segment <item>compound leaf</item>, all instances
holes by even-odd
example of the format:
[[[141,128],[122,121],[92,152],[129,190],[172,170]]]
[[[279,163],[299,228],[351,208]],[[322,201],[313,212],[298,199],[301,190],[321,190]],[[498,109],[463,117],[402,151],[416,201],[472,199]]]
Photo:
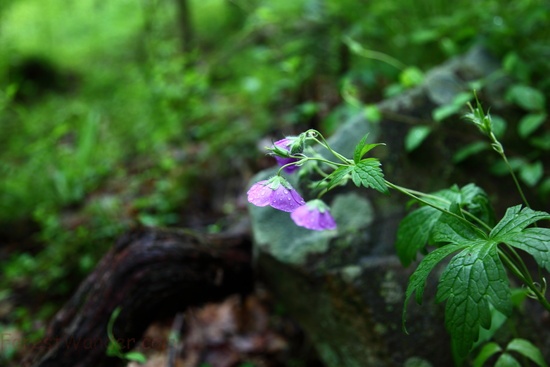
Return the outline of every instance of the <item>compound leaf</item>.
[[[511,301],[511,292],[505,271],[497,252],[497,242],[479,239],[466,244],[467,248],[452,258],[442,275],[439,284],[436,298],[438,302],[446,301],[445,324],[451,335],[453,348],[459,356],[466,356],[479,336],[480,327],[487,329],[491,326],[491,315],[489,303],[504,315],[510,315],[512,306]]]
[[[403,321],[403,328],[405,328],[406,316],[406,308],[410,298],[414,292],[416,294],[416,302],[421,305],[424,291],[427,279],[434,267],[446,257],[451,254],[467,247],[463,245],[447,245],[430,252],[421,262],[409,279],[404,303],[402,319]]]
[[[447,213],[443,213],[433,229],[432,237],[433,241],[440,242],[445,242],[458,244],[467,242],[467,241],[480,239],[481,233],[473,230],[472,226],[468,224],[465,220],[461,220],[455,216]],[[458,208],[456,203],[451,205],[450,211],[463,218]]]
[[[383,143],[379,143],[367,144],[366,142],[369,134],[366,134],[357,145],[355,148],[354,155],[354,161],[356,164],[360,162],[363,156],[368,152],[377,146],[381,145],[385,145]]]
[[[490,234],[491,239],[500,235],[518,232],[520,232],[528,226],[540,220],[546,219],[550,219],[550,214],[540,211],[535,211],[527,207],[521,209],[521,205],[519,205],[508,208],[504,216],[501,220],[493,229]]]
[[[346,177],[353,169],[352,167],[348,166],[344,166],[340,167],[334,171],[328,176],[322,180],[328,182],[326,189],[327,191],[331,189],[343,181]]]
[[[522,250],[530,254],[535,259],[539,266],[549,271],[550,271],[550,228],[527,228],[522,231],[503,235],[496,238],[499,242],[503,242],[509,245]]]
[[[396,246],[398,255],[402,264],[407,266],[416,259],[416,253],[427,245],[432,229],[441,216],[442,212],[430,206],[425,206],[413,211],[403,218],[399,225],[397,233]]]
[[[358,186],[362,185],[367,188],[372,188],[382,193],[388,193],[388,189],[383,177],[384,177],[383,173],[380,167],[381,165],[378,159],[372,158],[366,158],[357,163],[353,168],[351,173],[353,182]]]

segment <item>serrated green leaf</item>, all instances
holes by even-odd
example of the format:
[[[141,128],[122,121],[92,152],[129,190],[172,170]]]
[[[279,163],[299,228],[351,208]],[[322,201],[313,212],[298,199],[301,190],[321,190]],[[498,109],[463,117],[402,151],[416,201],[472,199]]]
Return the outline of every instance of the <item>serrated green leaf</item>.
[[[366,134],[357,145],[355,148],[354,155],[354,161],[356,164],[359,163],[363,156],[368,152],[377,146],[382,145],[384,144],[380,143],[376,143],[368,144],[366,143],[369,134]]]
[[[529,114],[525,116],[519,121],[518,128],[518,134],[523,138],[527,137],[540,127],[543,124],[547,117],[547,113],[538,113],[534,114]]]
[[[496,226],[492,230],[490,234],[490,238],[496,238],[506,234],[520,232],[528,226],[538,221],[546,219],[550,219],[550,214],[540,211],[534,211],[527,207],[522,209],[520,204],[519,205],[508,208],[504,216]]]
[[[143,364],[147,362],[147,359],[144,354],[143,354],[139,352],[129,352],[124,354],[124,358],[128,360],[137,362],[141,364]]]
[[[429,206],[423,206],[408,214],[401,222],[398,228],[396,246],[398,255],[403,265],[408,266],[415,258],[418,251],[424,248],[425,244],[435,244],[435,242],[459,242],[464,239],[474,239],[481,236],[472,234],[472,230],[467,223],[454,224],[443,222],[439,228],[439,233],[435,236],[434,228],[442,215],[441,211]],[[486,193],[480,188],[473,184],[469,184],[460,189],[455,186],[432,194],[424,199],[434,205],[447,208],[451,202],[455,201],[473,215],[490,225],[494,225],[494,214]],[[466,234],[465,238],[453,237],[459,230]],[[457,206],[454,210],[461,215]],[[447,231],[447,235],[452,237],[444,237]]]
[[[378,159],[372,158],[366,158],[357,163],[353,168],[351,172],[354,183],[359,183],[367,188],[372,188],[382,193],[388,193],[388,189],[383,177],[384,177],[383,173],[380,167],[381,165]]]
[[[345,178],[352,170],[353,168],[350,166],[344,166],[340,167],[334,171],[328,176],[322,180],[322,182],[324,181],[328,182],[326,189],[327,191],[331,189],[342,182]]]
[[[544,360],[544,358],[539,348],[538,348],[529,341],[524,339],[516,338],[511,341],[506,348],[507,351],[514,351],[533,361],[536,364],[541,367],[548,367]]]
[[[422,142],[426,139],[431,132],[432,128],[428,126],[415,126],[408,131],[405,137],[405,148],[408,153],[420,146]]]
[[[480,327],[488,329],[491,325],[491,316],[489,304],[505,315],[509,315],[512,309],[510,289],[505,270],[497,252],[497,242],[477,240],[466,243],[467,248],[452,258],[442,275],[439,283],[436,298],[438,302],[446,301],[445,323],[451,335],[453,348],[457,354],[462,357],[466,356],[479,336]]]
[[[427,279],[434,267],[446,257],[451,254],[465,248],[465,245],[446,245],[448,246],[441,247],[431,252],[422,260],[417,268],[411,276],[410,276],[406,292],[406,295],[404,303],[402,319],[403,321],[403,328],[405,328],[406,316],[406,310],[409,300],[413,293],[416,293],[416,302],[421,305],[424,291]]]
[[[441,211],[429,206],[425,206],[413,211],[403,218],[399,225],[397,233],[396,246],[398,256],[403,266],[408,266],[416,257],[416,253],[426,246],[433,227],[441,215]]]
[[[498,359],[495,364],[494,367],[521,367],[521,364],[511,355],[507,353],[503,353]]]
[[[432,239],[437,242],[452,243],[459,244],[468,241],[483,240],[481,233],[473,230],[472,226],[467,224],[466,222],[446,213],[443,213],[433,228]]]
[[[469,184],[460,189],[461,196],[459,204],[476,217],[480,219],[485,223],[492,227],[495,223],[495,217],[491,202],[488,196],[484,190],[474,184]]]
[[[503,349],[497,344],[493,342],[491,342],[484,345],[474,360],[473,365],[473,367],[483,367],[483,365],[490,357],[499,352]]]
[[[550,271],[550,228],[527,228],[520,232],[518,232],[505,234],[497,237],[494,239],[522,250],[530,254],[535,259],[539,266],[549,271]]]

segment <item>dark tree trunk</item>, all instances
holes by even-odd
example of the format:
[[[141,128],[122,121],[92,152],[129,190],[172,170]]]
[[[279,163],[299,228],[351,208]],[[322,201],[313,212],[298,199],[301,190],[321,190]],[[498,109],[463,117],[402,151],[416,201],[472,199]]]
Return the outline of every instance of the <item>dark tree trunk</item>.
[[[175,0],[178,8],[178,26],[180,30],[181,42],[182,52],[187,53],[191,51],[193,47],[193,35],[192,18],[189,6],[189,0]]]
[[[210,301],[220,300],[231,294],[250,292],[252,284],[250,241],[247,235],[240,234],[212,237],[202,240],[196,236],[188,233],[154,229],[141,229],[128,233],[119,240],[82,284],[70,300],[56,315],[49,326],[40,348],[36,348],[26,361],[25,366],[43,367],[52,366],[58,367],[69,366],[91,367],[117,365],[117,359],[105,356],[108,343],[107,325],[114,310],[120,306],[121,312],[113,327],[113,335],[120,341],[125,352],[135,346],[148,325],[156,318],[171,315],[180,310]]]

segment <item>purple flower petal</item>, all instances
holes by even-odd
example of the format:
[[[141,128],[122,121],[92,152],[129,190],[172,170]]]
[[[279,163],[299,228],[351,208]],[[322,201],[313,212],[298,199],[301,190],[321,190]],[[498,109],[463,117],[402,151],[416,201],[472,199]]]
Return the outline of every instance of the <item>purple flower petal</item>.
[[[286,185],[280,185],[277,189],[272,192],[270,199],[270,204],[273,208],[287,212],[291,212],[297,208],[304,205],[306,203],[303,199],[287,182]]]
[[[336,224],[326,205],[321,200],[314,200],[307,203],[307,204],[296,209],[291,213],[291,217],[295,224],[308,229],[320,231],[323,230],[329,230],[336,229]]]
[[[269,205],[276,209],[288,212],[291,212],[300,206],[305,205],[305,201],[282,176],[275,176],[270,179],[257,182],[247,191],[248,201],[253,204],[261,207]]]
[[[268,180],[264,180],[256,183],[248,190],[247,195],[248,201],[253,204],[261,207],[266,206],[270,204],[270,197],[273,191],[270,187]]]

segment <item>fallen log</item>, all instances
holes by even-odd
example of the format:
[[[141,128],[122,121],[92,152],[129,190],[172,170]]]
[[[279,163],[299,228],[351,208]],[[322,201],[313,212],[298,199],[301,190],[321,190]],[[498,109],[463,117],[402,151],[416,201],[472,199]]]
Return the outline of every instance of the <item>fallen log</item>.
[[[120,364],[121,360],[105,355],[109,343],[107,327],[114,310],[120,307],[121,311],[113,326],[113,334],[125,352],[132,349],[139,341],[147,326],[158,317],[169,316],[188,307],[219,300],[236,293],[245,294],[252,289],[251,246],[248,236],[244,233],[213,236],[203,238],[186,231],[150,229],[138,229],[124,235],[103,258],[92,273],[84,281],[73,296],[55,316],[48,328],[45,336],[33,349],[24,362],[24,366],[43,367],[75,366],[80,367],[115,366]]]

